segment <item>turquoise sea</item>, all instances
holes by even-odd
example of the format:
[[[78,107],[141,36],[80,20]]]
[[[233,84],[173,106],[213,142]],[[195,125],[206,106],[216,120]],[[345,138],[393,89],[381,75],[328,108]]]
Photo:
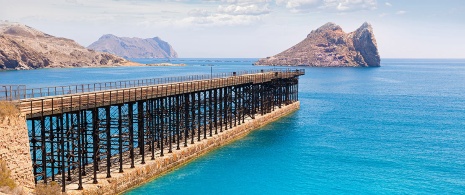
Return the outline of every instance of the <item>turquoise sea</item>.
[[[465,60],[441,59],[434,60],[418,59],[383,59],[380,68],[306,68],[306,75],[301,77],[299,85],[300,110],[271,124],[253,132],[245,138],[210,153],[164,176],[126,193],[131,194],[465,194]],[[0,84],[26,84],[28,88],[61,85],[199,74],[270,68],[250,66],[255,59],[178,59],[171,62],[188,64],[184,67],[135,67],[47,69],[26,71],[0,71]],[[144,63],[154,63],[162,60],[135,59]]]

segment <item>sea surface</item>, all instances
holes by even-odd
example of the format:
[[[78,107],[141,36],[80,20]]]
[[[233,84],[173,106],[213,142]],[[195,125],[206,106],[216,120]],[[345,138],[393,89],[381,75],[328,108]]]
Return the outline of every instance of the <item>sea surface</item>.
[[[301,77],[299,85],[300,110],[258,130],[254,131],[246,137],[231,144],[216,150],[186,165],[155,180],[125,193],[130,195],[137,194],[465,194],[465,60],[455,59],[383,59],[381,68],[306,68],[306,75]],[[272,68],[251,66],[255,59],[177,59],[170,62],[188,64],[183,67],[132,67],[47,69],[24,71],[0,71],[0,84],[26,84],[27,88],[112,81],[213,73]],[[165,60],[154,60],[134,59],[143,63],[157,63]]]

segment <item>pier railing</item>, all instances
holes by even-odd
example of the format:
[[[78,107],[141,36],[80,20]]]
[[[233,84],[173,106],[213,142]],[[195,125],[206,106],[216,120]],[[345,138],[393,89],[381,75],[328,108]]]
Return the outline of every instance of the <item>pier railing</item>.
[[[109,90],[148,86],[193,81],[214,79],[251,74],[275,72],[286,73],[298,73],[305,74],[305,69],[292,69],[272,68],[274,69],[260,70],[253,70],[223,73],[219,73],[199,75],[193,75],[173,77],[156,78],[135,80],[127,80],[111,82],[105,82],[73,85],[45,87],[27,89],[25,85],[0,85],[0,101],[15,101],[36,98],[40,98],[54,96],[69,95],[82,93],[95,92]]]
[[[26,86],[27,85],[1,85],[0,88],[0,101],[12,101],[16,100],[23,99],[27,96],[26,93],[27,93]]]

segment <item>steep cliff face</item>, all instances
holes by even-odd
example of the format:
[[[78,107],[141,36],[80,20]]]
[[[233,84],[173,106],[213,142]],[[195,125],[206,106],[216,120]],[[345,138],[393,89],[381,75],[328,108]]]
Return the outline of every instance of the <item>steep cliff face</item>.
[[[85,48],[74,41],[69,39],[56,37],[47,34],[27,26],[17,23],[13,23],[0,21],[0,69],[30,69],[43,68],[66,67],[102,66],[129,65],[131,62],[111,54],[92,51]]]
[[[110,53],[127,58],[177,58],[178,55],[171,45],[157,37],[147,39],[135,38],[122,37],[118,37],[114,35],[108,34],[109,35],[104,35],[97,41],[91,44],[88,48],[93,50],[106,52]]]
[[[348,36],[352,38],[354,46],[356,51],[360,53],[363,58],[363,61],[366,63],[361,62],[361,64],[364,64],[368,66],[380,66],[380,58],[377,47],[376,39],[375,39],[372,27],[368,23],[364,23],[361,27],[354,32],[350,33]]]
[[[372,66],[380,66],[380,57],[378,53],[377,45],[371,25],[367,23],[365,23],[355,31],[350,33],[345,33],[340,26],[333,23],[328,23],[313,31],[305,39],[296,45],[274,56],[261,59],[254,64],[257,65],[271,65],[294,66],[314,66],[337,67],[344,67],[351,66],[355,67],[359,66],[363,67]]]

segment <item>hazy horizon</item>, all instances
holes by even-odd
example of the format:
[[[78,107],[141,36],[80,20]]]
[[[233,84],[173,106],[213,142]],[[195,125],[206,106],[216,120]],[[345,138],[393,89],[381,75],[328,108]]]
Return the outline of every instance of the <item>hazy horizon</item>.
[[[341,26],[345,32],[352,32],[366,21],[372,24],[380,53],[382,59],[396,58],[437,59],[465,59],[465,40],[463,36],[465,32],[465,4],[458,0],[451,0],[443,2],[430,0],[424,1],[411,1],[389,0],[385,1],[367,0],[201,0],[179,0],[175,1],[159,0],[104,0],[96,2],[89,0],[64,0],[60,1],[50,0],[39,1],[29,0],[20,0],[14,1],[0,0],[0,20],[5,20],[22,23],[52,35],[72,39],[86,47],[106,33],[118,36],[147,38],[158,37],[170,43],[182,58],[260,58],[274,55],[300,42],[313,30],[328,22],[333,22]]]
[[[208,59],[256,59],[265,58],[263,57],[180,57],[176,58],[127,58],[130,59],[173,59],[199,59],[203,60]],[[426,58],[428,57],[422,58],[409,58],[387,57],[382,57],[379,59],[384,60],[396,60],[400,59],[417,60],[465,60],[465,57],[461,58]]]

